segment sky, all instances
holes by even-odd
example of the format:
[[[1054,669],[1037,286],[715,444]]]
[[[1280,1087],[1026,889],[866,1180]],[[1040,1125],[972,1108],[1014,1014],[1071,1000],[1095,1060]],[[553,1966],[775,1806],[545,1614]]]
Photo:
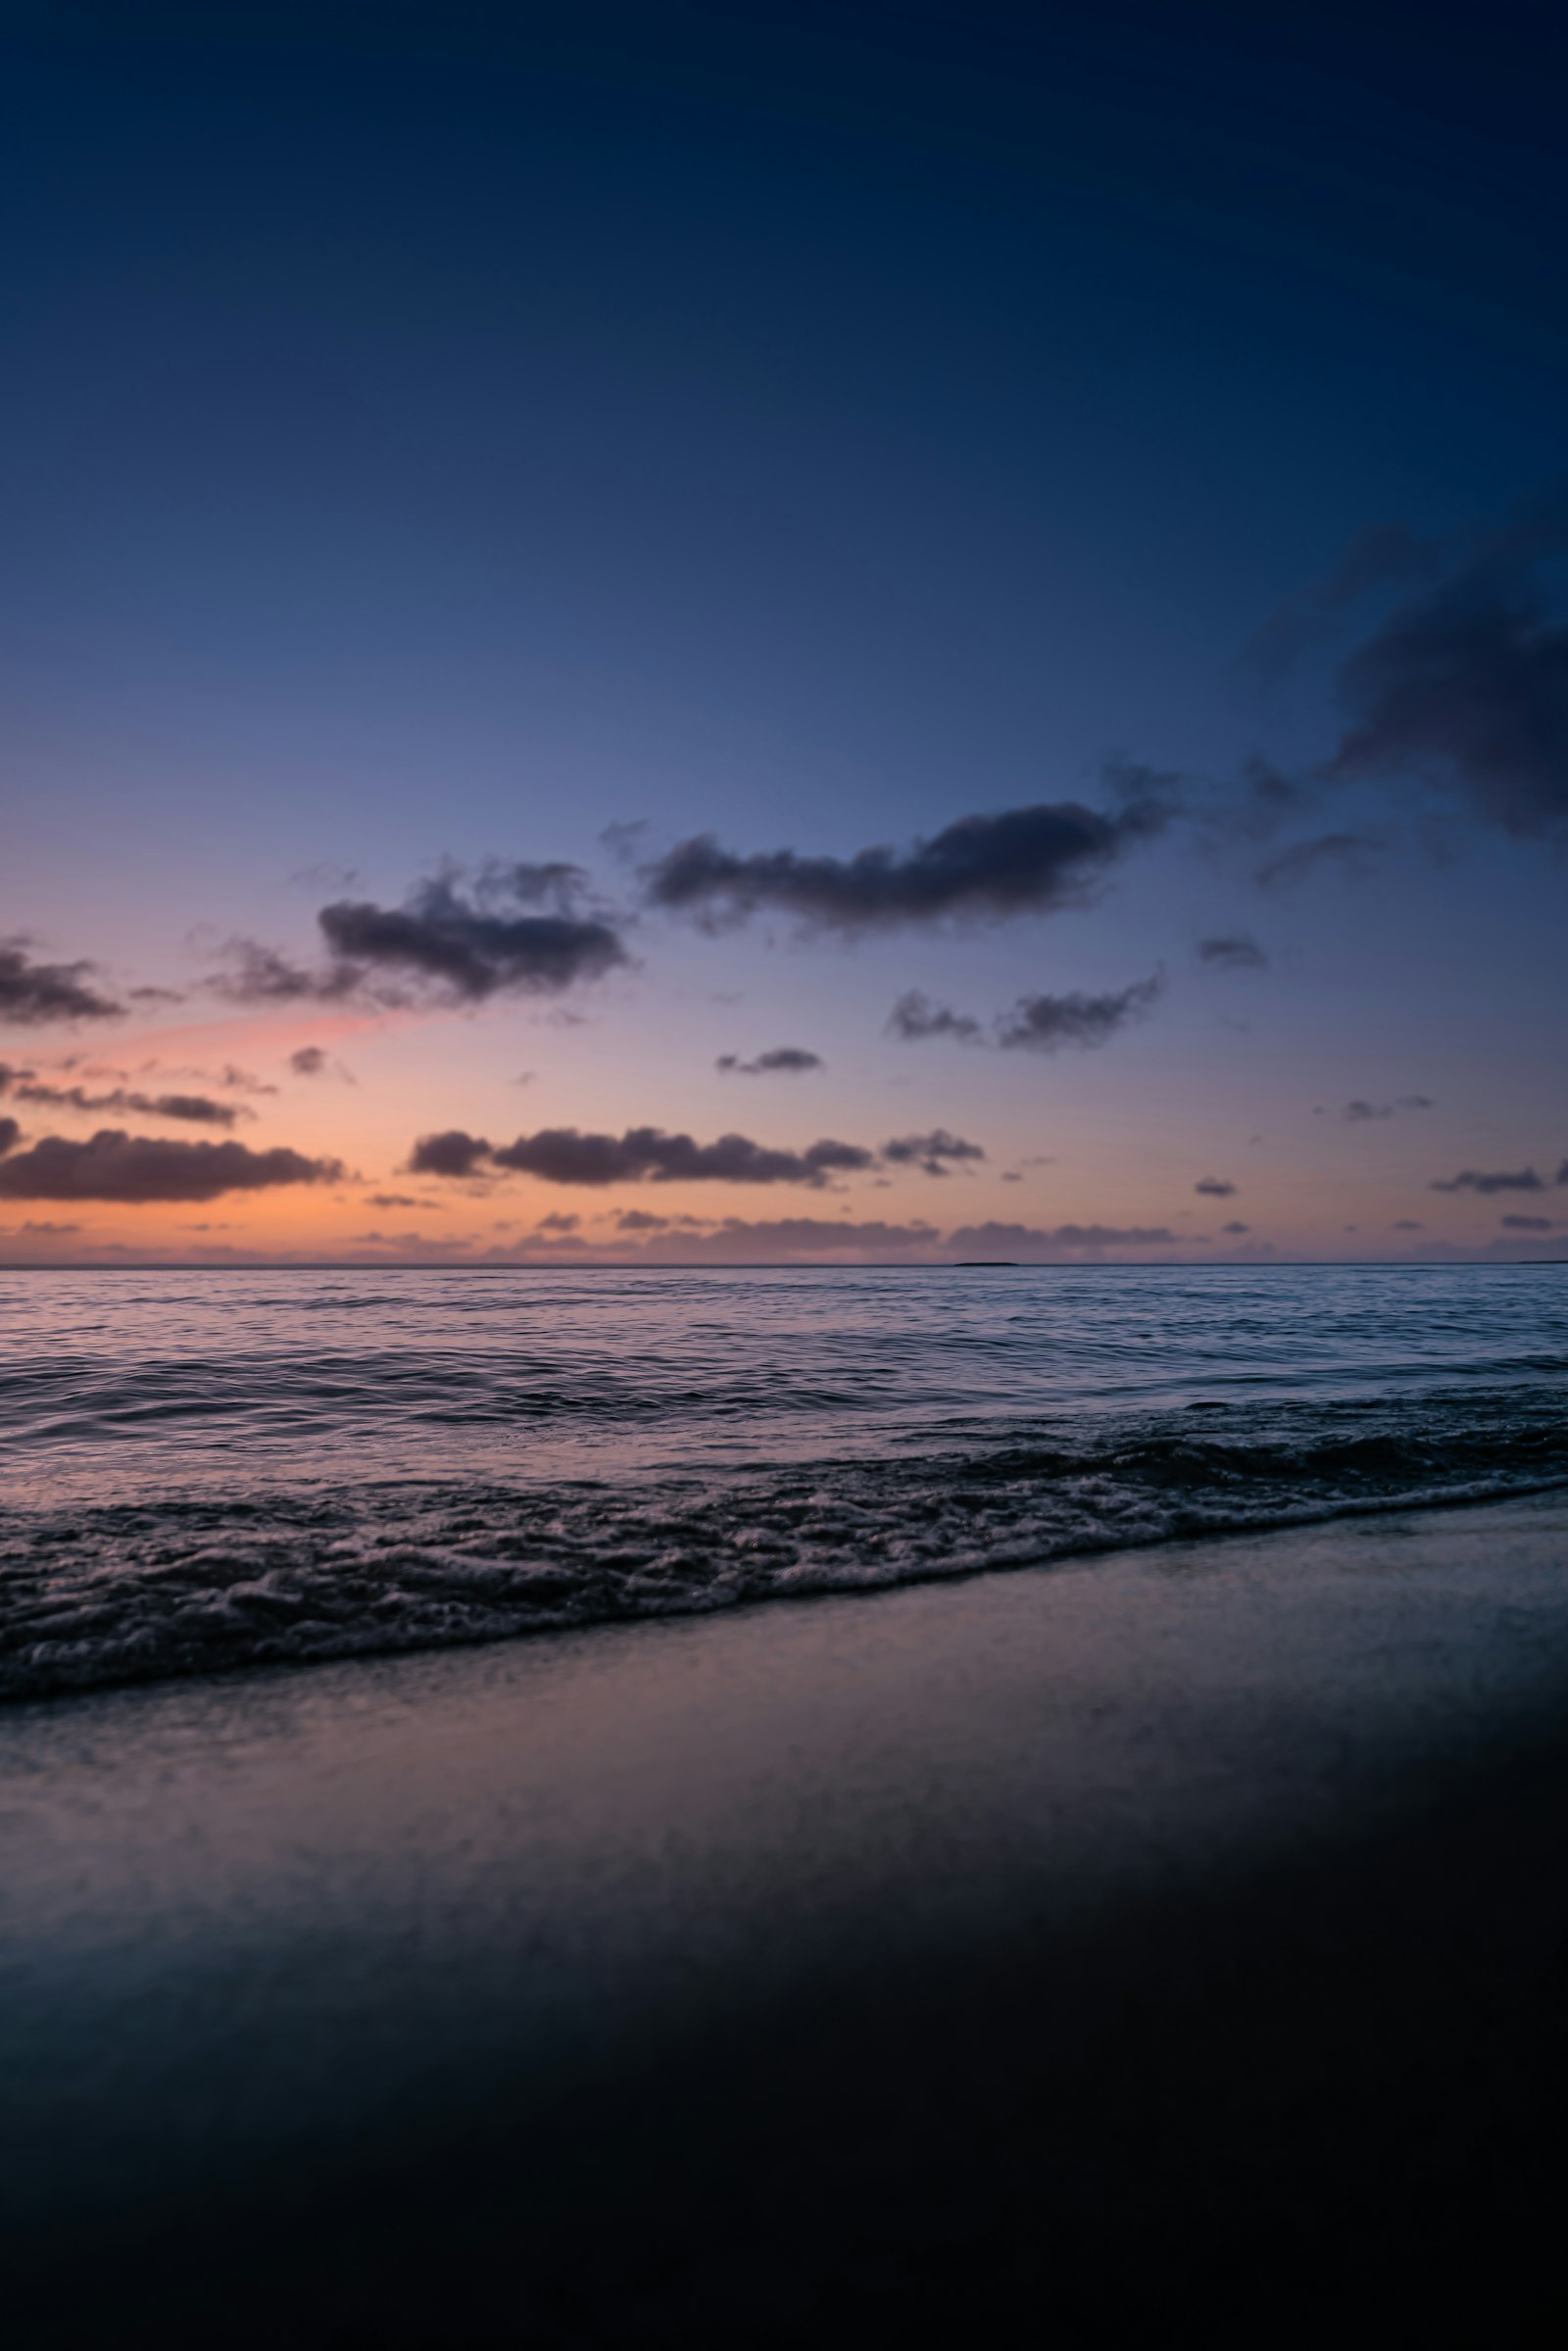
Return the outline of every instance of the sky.
[[[417,6],[371,0],[200,8],[21,4],[7,12],[0,92],[0,1262],[1523,1258],[1568,1254],[1562,954],[1568,814],[1568,323],[1559,258],[1568,177],[1556,102],[1566,39],[1551,8],[921,5]]]

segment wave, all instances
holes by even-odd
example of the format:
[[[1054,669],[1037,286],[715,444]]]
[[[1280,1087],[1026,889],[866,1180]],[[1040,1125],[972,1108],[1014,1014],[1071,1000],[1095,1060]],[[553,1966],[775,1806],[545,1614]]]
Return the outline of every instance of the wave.
[[[826,1592],[856,1592],[1190,1539],[1309,1524],[1348,1515],[1492,1499],[1568,1485],[1568,1421],[1556,1396],[1463,1391],[1399,1404],[1221,1405],[1012,1432],[1009,1442],[940,1451],[908,1442],[877,1459],[833,1458],[730,1472],[517,1483],[432,1479],[180,1494],[113,1506],[13,1510],[0,1515],[0,1698],[23,1699],[153,1680],[465,1643]]]

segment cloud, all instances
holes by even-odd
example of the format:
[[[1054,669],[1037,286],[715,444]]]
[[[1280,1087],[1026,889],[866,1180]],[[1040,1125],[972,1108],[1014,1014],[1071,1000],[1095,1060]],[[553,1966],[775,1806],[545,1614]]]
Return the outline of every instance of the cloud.
[[[1261,968],[1268,964],[1269,958],[1265,950],[1246,931],[1238,931],[1209,937],[1200,941],[1195,951],[1197,959],[1205,964],[1224,969]]]
[[[1349,719],[1325,772],[1333,780],[1408,774],[1456,785],[1478,816],[1518,837],[1561,837],[1568,832],[1568,625],[1553,610],[1550,571],[1568,551],[1568,500],[1559,494],[1495,525],[1410,547],[1402,569],[1419,581],[1343,660],[1337,685]]]
[[[802,1217],[751,1220],[732,1216],[702,1227],[692,1219],[633,1221],[640,1213],[632,1210],[616,1221],[625,1236],[601,1244],[540,1239],[532,1233],[488,1252],[494,1259],[526,1261],[535,1251],[578,1247],[589,1256],[601,1251],[611,1261],[671,1263],[749,1263],[799,1259],[807,1261],[932,1258],[941,1247],[941,1232],[921,1219],[904,1225],[882,1221]]]
[[[0,1063],[0,1094],[35,1105],[71,1109],[86,1113],[153,1116],[174,1121],[230,1128],[239,1120],[255,1116],[249,1109],[200,1095],[171,1093],[154,1096],[121,1087],[93,1094],[81,1085],[61,1088],[38,1079],[30,1072]]]
[[[1233,1197],[1239,1188],[1232,1182],[1208,1176],[1195,1182],[1193,1189],[1196,1195],[1222,1199]]]
[[[397,1194],[380,1193],[367,1196],[363,1202],[384,1212],[397,1210],[445,1212],[446,1203],[439,1200]]]
[[[1102,1045],[1130,1022],[1148,1013],[1163,990],[1163,978],[1156,974],[1117,992],[1095,995],[1079,993],[1024,996],[994,1024],[996,1045],[1001,1049],[1053,1053],[1069,1046],[1084,1051]]]
[[[627,1130],[619,1137],[568,1129],[540,1130],[491,1153],[494,1166],[563,1184],[600,1185],[648,1179],[657,1182],[712,1181],[764,1184],[783,1183],[820,1187],[832,1174],[863,1171],[875,1162],[869,1151],[825,1138],[799,1151],[771,1149],[739,1134],[727,1134],[704,1146],[689,1135],[646,1127]]]
[[[1522,1232],[1542,1233],[1553,1229],[1555,1220],[1547,1217],[1515,1213],[1503,1215],[1499,1220],[1502,1229]]]
[[[458,1129],[417,1138],[409,1155],[408,1172],[460,1179],[521,1172],[555,1183],[598,1187],[626,1182],[718,1181],[752,1184],[799,1184],[818,1189],[836,1175],[867,1173],[881,1161],[897,1167],[917,1167],[929,1176],[946,1177],[953,1165],[983,1161],[984,1148],[943,1128],[888,1140],[879,1152],[825,1137],[801,1151],[774,1149],[733,1132],[702,1145],[686,1134],[640,1126],[619,1134],[584,1133],[574,1128],[547,1129],[501,1147]]]
[[[1148,1012],[1163,991],[1163,976],[1157,973],[1118,991],[1093,995],[1080,992],[1028,994],[991,1020],[989,1037],[979,1019],[933,1003],[919,991],[908,992],[896,1003],[887,1024],[888,1033],[906,1043],[947,1036],[965,1044],[988,1044],[999,1050],[1052,1053],[1069,1047],[1084,1051],[1102,1045],[1122,1028]]]
[[[0,1158],[14,1151],[20,1141],[22,1132],[19,1122],[13,1117],[0,1115]]]
[[[553,1183],[598,1187],[622,1182],[720,1181],[753,1184],[795,1183],[820,1188],[834,1174],[865,1171],[876,1162],[870,1151],[825,1138],[800,1151],[770,1149],[735,1133],[703,1146],[687,1134],[641,1126],[617,1136],[566,1128],[542,1130],[501,1148],[458,1130],[420,1138],[410,1154],[409,1172],[459,1177],[500,1171],[530,1174]]]
[[[1345,1103],[1341,1114],[1344,1122],[1355,1124],[1390,1118],[1399,1112],[1423,1111],[1437,1106],[1431,1099],[1418,1095],[1412,1095],[1380,1104],[1357,1099]]]
[[[940,1036],[953,1036],[963,1042],[975,1041],[981,1034],[981,1023],[971,1016],[936,1004],[920,991],[909,991],[896,1002],[886,1025],[888,1032],[904,1041],[921,1041]]]
[[[620,1211],[615,1220],[617,1229],[623,1233],[650,1233],[667,1229],[669,1220],[660,1215],[637,1209]]]
[[[343,1002],[361,991],[367,975],[356,966],[334,964],[312,972],[279,952],[253,940],[233,939],[222,950],[228,965],[209,982],[215,994],[239,1004],[279,1004],[306,1002]]]
[[[1465,1170],[1449,1180],[1433,1180],[1427,1188],[1436,1192],[1454,1193],[1467,1190],[1486,1197],[1504,1192],[1538,1192],[1544,1189],[1542,1178],[1530,1167],[1515,1172]]]
[[[97,967],[85,958],[62,965],[32,962],[23,942],[0,943],[0,1021],[24,1026],[123,1016],[124,1006],[103,995],[88,980]]]
[[[960,1227],[948,1237],[948,1249],[963,1256],[1007,1256],[1054,1260],[1066,1256],[1099,1253],[1110,1248],[1176,1247],[1181,1238],[1165,1228],[1114,1228],[1102,1226],[1064,1225],[1049,1230],[990,1220],[984,1224]]]
[[[308,1079],[326,1077],[343,1084],[354,1086],[357,1082],[351,1070],[341,1060],[333,1059],[321,1046],[305,1046],[289,1054],[288,1066],[295,1075]]]
[[[426,1236],[416,1230],[390,1234],[374,1229],[347,1236],[349,1244],[374,1246],[406,1251],[436,1252],[447,1256],[468,1250],[474,1246],[470,1235]]]
[[[794,917],[806,928],[856,933],[932,922],[996,920],[1082,906],[1114,861],[1170,821],[1173,780],[1143,770],[1110,771],[1119,805],[1108,814],[1075,802],[1050,803],[963,817],[905,852],[878,845],[845,858],[805,855],[786,849],[741,857],[722,848],[711,834],[689,838],[641,870],[646,898],[654,906],[693,916],[710,927],[770,910]]]
[[[1259,867],[1256,878],[1261,887],[1273,889],[1295,886],[1327,864],[1338,867],[1345,879],[1362,879],[1369,870],[1371,859],[1388,846],[1384,837],[1376,834],[1344,831],[1327,833],[1293,845]]]
[[[488,1140],[471,1136],[461,1130],[447,1130],[418,1138],[411,1151],[408,1166],[409,1172],[450,1178],[467,1177],[479,1173],[492,1149]]]
[[[732,1053],[719,1056],[714,1065],[720,1072],[738,1074],[799,1074],[823,1068],[825,1064],[819,1055],[808,1050],[790,1047],[784,1047],[763,1052],[749,1062]]]
[[[217,1144],[131,1137],[122,1130],[105,1129],[83,1142],[45,1137],[26,1151],[0,1160],[0,1197],[24,1200],[92,1200],[130,1203],[154,1201],[204,1201],[229,1192],[339,1180],[343,1173],[340,1161],[310,1158],[286,1147],[257,1151],[233,1141]]]
[[[879,1220],[799,1218],[751,1221],[730,1217],[708,1234],[685,1236],[664,1245],[664,1249],[705,1257],[825,1255],[877,1256],[927,1252],[941,1242],[937,1230],[921,1220],[897,1225]]]
[[[486,866],[466,892],[458,877],[448,873],[416,885],[400,908],[385,908],[368,901],[336,901],[317,914],[329,959],[309,970],[274,950],[246,940],[229,943],[229,967],[213,982],[219,993],[238,1003],[342,1002],[351,998],[385,1006],[419,1001],[461,1005],[478,1004],[497,995],[550,995],[598,977],[629,959],[612,925],[583,906],[585,878],[575,865],[515,863]]]
[[[1402,1231],[1425,1231],[1425,1226],[1420,1220],[1408,1219],[1400,1219],[1395,1221],[1392,1229]]]
[[[535,1229],[542,1233],[570,1234],[578,1230],[582,1219],[575,1214],[564,1214],[556,1211],[540,1219]]]
[[[1357,533],[1328,577],[1290,596],[1266,620],[1243,655],[1243,662],[1266,673],[1280,674],[1301,657],[1336,637],[1346,612],[1370,593],[1407,581],[1415,574],[1431,571],[1431,555],[1403,522],[1367,525]]]
[[[890,1163],[901,1166],[916,1165],[930,1177],[947,1177],[950,1163],[972,1162],[986,1159],[984,1149],[942,1128],[923,1135],[916,1134],[889,1140],[882,1146],[882,1157]]]
[[[1239,1221],[1232,1221],[1225,1224],[1222,1229],[1227,1235],[1240,1236],[1249,1233],[1250,1229],[1247,1223]]]

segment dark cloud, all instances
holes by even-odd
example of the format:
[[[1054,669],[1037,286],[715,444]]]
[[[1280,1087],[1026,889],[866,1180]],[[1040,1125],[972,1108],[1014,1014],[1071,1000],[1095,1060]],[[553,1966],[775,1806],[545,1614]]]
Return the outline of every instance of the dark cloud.
[[[181,1122],[231,1128],[238,1120],[255,1116],[244,1107],[199,1095],[171,1093],[154,1096],[121,1087],[95,1093],[80,1085],[60,1087],[36,1078],[33,1073],[0,1063],[0,1093],[33,1105],[70,1109],[85,1113],[151,1116]]]
[[[1400,1112],[1423,1111],[1437,1106],[1431,1099],[1418,1095],[1411,1095],[1381,1104],[1358,1099],[1345,1103],[1341,1115],[1345,1122],[1354,1124],[1389,1118]]]
[[[0,1163],[0,1197],[24,1200],[100,1200],[124,1203],[206,1200],[230,1192],[339,1180],[344,1170],[336,1160],[314,1159],[282,1147],[259,1152],[233,1141],[218,1144],[132,1137],[122,1130],[104,1129],[82,1143],[51,1136]]]
[[[1242,661],[1266,673],[1279,674],[1304,655],[1335,639],[1347,612],[1369,594],[1405,583],[1418,574],[1432,571],[1432,555],[1402,522],[1371,524],[1356,534],[1328,578],[1295,593],[1270,615],[1245,652]]]
[[[1148,1013],[1163,990],[1163,978],[1157,974],[1116,992],[1089,995],[1077,992],[1059,995],[1043,994],[1021,997],[1009,1012],[1000,1016],[994,1026],[999,1049],[1053,1053],[1069,1046],[1084,1051],[1103,1044],[1127,1024]]]
[[[929,1252],[941,1240],[937,1230],[921,1220],[900,1225],[883,1221],[799,1217],[770,1220],[726,1219],[707,1234],[684,1235],[663,1245],[666,1253],[690,1254],[709,1259],[846,1255],[868,1257]]]
[[[398,1210],[407,1211],[445,1212],[445,1203],[434,1200],[396,1194],[381,1193],[365,1197],[364,1203],[384,1212]]]
[[[1193,1190],[1197,1195],[1221,1199],[1233,1197],[1239,1188],[1232,1182],[1210,1176],[1196,1181]]]
[[[930,1258],[942,1243],[938,1229],[920,1219],[906,1224],[802,1216],[754,1220],[736,1217],[707,1222],[685,1218],[666,1220],[628,1210],[617,1219],[617,1237],[602,1244],[541,1239],[535,1232],[489,1252],[500,1259],[528,1258],[535,1250],[576,1247],[591,1254],[598,1249],[613,1260],[664,1263],[751,1263],[796,1259],[818,1262],[833,1259]]]
[[[1560,1164],[1554,1181],[1559,1187],[1568,1185],[1568,1158],[1565,1158]]]
[[[1395,1222],[1393,1229],[1403,1231],[1421,1231],[1426,1228],[1420,1220],[1406,1219],[1401,1219]]]
[[[22,1131],[18,1121],[11,1116],[0,1116],[0,1157],[15,1150],[21,1138]]]
[[[614,928],[583,905],[584,876],[574,865],[517,863],[486,867],[467,892],[455,876],[443,875],[416,886],[400,908],[386,908],[367,901],[337,901],[319,909],[318,920],[329,956],[325,964],[310,970],[271,949],[244,940],[229,944],[229,968],[213,983],[221,994],[238,1002],[338,1002],[354,999],[387,1006],[416,1000],[473,1005],[498,995],[550,995],[602,975],[629,959]]]
[[[747,1062],[733,1053],[719,1056],[714,1065],[720,1072],[738,1074],[799,1074],[823,1068],[825,1064],[818,1054],[804,1049],[785,1047],[766,1051]]]
[[[699,1261],[739,1262],[785,1258],[827,1259],[848,1257],[857,1260],[892,1257],[929,1256],[941,1244],[939,1231],[920,1219],[902,1225],[875,1219],[865,1221],[805,1217],[752,1220],[730,1217],[704,1233],[683,1232],[653,1243],[650,1250],[664,1259],[690,1257]]]
[[[1544,1189],[1542,1179],[1532,1167],[1514,1172],[1464,1170],[1452,1179],[1432,1181],[1428,1188],[1436,1192],[1450,1193],[1469,1191],[1485,1196],[1505,1192],[1538,1192]]]
[[[888,1020],[887,1031],[904,1042],[921,1042],[946,1036],[964,1044],[988,1044],[1002,1051],[1056,1052],[1069,1047],[1085,1051],[1103,1044],[1125,1026],[1148,1012],[1163,991],[1163,977],[1157,974],[1121,990],[1095,995],[1080,992],[1032,994],[1019,998],[1010,1009],[992,1018],[989,1037],[979,1019],[935,1004],[917,990],[899,999]]]
[[[131,1111],[175,1121],[231,1127],[237,1120],[254,1116],[248,1109],[204,1096],[174,1093],[153,1096],[130,1093],[123,1096],[112,1095],[88,1106],[115,1111]]]
[[[894,1165],[918,1167],[930,1177],[947,1177],[951,1163],[975,1162],[986,1158],[984,1148],[938,1128],[927,1134],[891,1139],[882,1146],[882,1158]]]
[[[888,1032],[904,1041],[921,1041],[940,1036],[954,1037],[962,1042],[973,1042],[981,1036],[981,1023],[973,1017],[935,1004],[920,991],[909,991],[897,1001],[886,1024]]]
[[[800,1151],[770,1149],[738,1134],[723,1135],[711,1144],[698,1144],[690,1135],[642,1126],[615,1136],[567,1128],[543,1130],[500,1148],[457,1130],[418,1139],[410,1156],[409,1172],[462,1177],[497,1171],[531,1174],[553,1183],[597,1187],[625,1182],[717,1181],[753,1184],[801,1184],[819,1188],[835,1174],[860,1172],[875,1164],[872,1151],[826,1138]]]
[[[542,1233],[568,1234],[575,1233],[581,1225],[581,1218],[575,1214],[565,1214],[555,1212],[540,1219],[535,1229]]]
[[[420,885],[402,909],[384,909],[367,902],[339,902],[322,908],[318,919],[337,962],[390,972],[418,986],[429,985],[455,1002],[479,1003],[496,994],[552,994],[602,974],[627,959],[619,939],[605,921],[573,912],[570,887],[576,868],[514,866],[482,880],[475,898],[466,899],[453,881],[443,878]],[[520,911],[544,903],[548,911]]]
[[[1428,1094],[1402,1094],[1391,1102],[1346,1102],[1341,1116],[1348,1126],[1366,1126],[1367,1119],[1390,1119],[1402,1109],[1437,1109],[1437,1104]]]
[[[0,1022],[28,1026],[123,1016],[124,1006],[105,996],[89,981],[97,966],[85,958],[65,964],[34,963],[22,942],[0,943]]]
[[[1514,1213],[1504,1215],[1499,1219],[1502,1229],[1523,1232],[1542,1233],[1553,1229],[1555,1220],[1548,1217]]]
[[[563,1184],[603,1185],[625,1181],[684,1182],[699,1181],[822,1186],[832,1174],[863,1171],[874,1163],[871,1151],[826,1138],[800,1151],[769,1149],[740,1134],[728,1134],[703,1146],[689,1135],[646,1127],[626,1130],[620,1137],[558,1128],[519,1138],[490,1154],[494,1166]]]
[[[366,975],[359,967],[338,964],[310,971],[279,952],[249,939],[229,940],[223,951],[227,965],[210,981],[214,992],[230,1002],[245,1004],[341,1002],[361,992]]]
[[[1172,1247],[1181,1239],[1166,1228],[1123,1228],[1066,1225],[1047,1230],[1009,1223],[992,1221],[977,1225],[961,1227],[948,1236],[948,1249],[964,1256],[1004,1256],[1053,1259],[1084,1253],[1094,1254],[1117,1247]]]
[[[993,920],[1083,905],[1116,859],[1170,820],[1174,780],[1144,770],[1116,770],[1109,775],[1119,804],[1108,814],[1069,801],[963,817],[904,853],[879,845],[845,858],[783,850],[741,857],[723,849],[711,834],[686,840],[641,871],[648,903],[715,925],[769,910],[792,916],[808,928],[854,933],[913,923]]]
[[[373,1229],[346,1237],[354,1245],[374,1246],[406,1252],[433,1253],[445,1257],[469,1250],[474,1245],[471,1237],[466,1235],[426,1236],[417,1231],[386,1233]]]
[[[408,1163],[408,1172],[453,1178],[468,1177],[480,1171],[492,1149],[488,1140],[471,1136],[460,1130],[448,1130],[418,1138],[412,1150]]]
[[[1239,1221],[1232,1221],[1225,1224],[1222,1229],[1227,1235],[1240,1236],[1249,1233],[1250,1229],[1247,1223]]]
[[[1494,527],[1413,549],[1406,567],[1420,580],[1343,660],[1337,683],[1349,720],[1326,771],[1331,779],[1409,774],[1456,785],[1481,817],[1519,837],[1563,837],[1568,831],[1568,625],[1555,610],[1550,571],[1568,552],[1568,498],[1559,495]]]
[[[1223,969],[1260,968],[1266,966],[1269,960],[1267,953],[1248,932],[1240,931],[1209,937],[1199,942],[1196,951],[1197,960]]]
[[[1262,864],[1255,877],[1261,886],[1273,889],[1294,886],[1325,866],[1336,866],[1345,878],[1360,879],[1370,870],[1371,860],[1388,846],[1384,837],[1376,834],[1343,831],[1326,833],[1293,845]]]
[[[354,1085],[358,1082],[345,1064],[329,1055],[324,1049],[317,1046],[308,1046],[296,1050],[289,1057],[289,1068],[295,1075],[308,1079],[325,1077],[342,1084]]]

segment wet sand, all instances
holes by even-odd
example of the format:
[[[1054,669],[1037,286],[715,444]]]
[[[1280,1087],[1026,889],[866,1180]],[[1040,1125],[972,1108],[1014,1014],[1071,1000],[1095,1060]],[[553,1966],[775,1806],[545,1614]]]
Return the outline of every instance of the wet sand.
[[[1,2041],[7,2332],[19,2346],[256,2344],[361,2346],[871,2341],[933,2323],[974,2340],[1125,2343],[1200,2331],[1237,2341],[1557,2342],[1568,2315],[1554,2143],[1568,2079],[1563,1855],[1568,1800],[1568,1497],[1364,1521],[879,1594],[19,1707],[0,1717]]]

